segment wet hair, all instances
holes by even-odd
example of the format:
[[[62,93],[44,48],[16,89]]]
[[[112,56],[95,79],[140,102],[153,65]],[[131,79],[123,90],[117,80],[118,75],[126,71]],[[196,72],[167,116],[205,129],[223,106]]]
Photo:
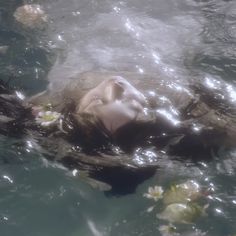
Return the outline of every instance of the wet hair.
[[[124,151],[131,153],[135,148],[153,145],[161,149],[167,146],[171,148],[169,152],[171,155],[178,154],[185,156],[188,149],[191,156],[194,149],[199,150],[203,147],[203,152],[214,147],[219,147],[227,137],[228,133],[219,125],[215,124],[216,127],[209,129],[207,127],[199,134],[192,132],[191,125],[181,126],[180,127],[171,125],[162,117],[158,117],[145,121],[133,121],[119,128],[114,135],[111,135],[99,118],[94,115],[86,113],[76,113],[76,102],[72,100],[63,102],[64,104],[61,111],[62,117],[57,127],[48,128],[44,129],[35,123],[35,119],[31,111],[31,107],[27,107],[17,96],[16,92],[8,88],[4,83],[0,81],[0,133],[10,136],[19,136],[25,134],[29,130],[34,130],[37,136],[37,133],[43,137],[53,136],[58,137],[58,135],[66,140],[73,145],[80,147],[83,151],[89,154],[101,151],[108,151],[113,143],[118,146]],[[235,121],[227,114],[230,119],[229,121],[233,131],[235,130]],[[206,123],[212,117],[205,116]],[[168,134],[163,137],[162,133]],[[230,112],[232,115],[234,118],[234,113]],[[217,119],[218,114],[215,114]]]
[[[93,152],[101,149],[105,149],[111,141],[111,137],[102,122],[94,115],[86,113],[75,114],[76,103],[72,102],[65,104],[64,108],[62,111],[63,118],[62,118],[60,126],[60,130],[64,133],[66,139],[70,142],[78,145],[86,152]]]
[[[8,86],[8,84],[0,80],[0,133],[7,136],[20,136],[25,130],[25,124],[30,120],[32,120],[31,109],[31,108],[24,105],[21,99],[19,99],[15,92]]]
[[[60,122],[59,128],[55,127],[50,127],[45,129],[41,127],[35,122],[35,118],[32,114],[32,108],[29,106],[24,104],[23,101],[18,98],[15,91],[2,81],[0,79],[0,133],[6,136],[21,136],[25,134],[29,131],[36,131],[40,136],[44,137],[58,135],[58,132],[64,138],[73,144],[80,146],[83,150],[87,152],[91,152],[98,149],[104,148],[108,144],[111,139],[109,135],[101,121],[94,116],[90,114],[83,113],[75,116],[75,103],[71,101],[65,103],[64,107],[61,112],[63,117]]]

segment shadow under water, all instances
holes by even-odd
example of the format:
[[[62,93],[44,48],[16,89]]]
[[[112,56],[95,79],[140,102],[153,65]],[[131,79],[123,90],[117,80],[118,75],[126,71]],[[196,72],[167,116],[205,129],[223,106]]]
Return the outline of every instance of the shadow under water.
[[[104,155],[105,167],[99,164],[94,168],[88,168],[94,158],[94,153],[83,153],[79,147],[61,142],[53,136],[46,139],[43,133],[32,132],[22,136],[22,127],[14,126],[15,137],[5,136],[10,130],[6,129],[0,137],[0,234],[6,236],[18,235],[25,236],[32,235],[109,236],[142,235],[146,236],[159,235],[186,235],[233,236],[236,232],[235,222],[236,210],[235,186],[236,155],[234,149],[225,149],[224,144],[216,151],[203,152],[197,147],[188,147],[194,140],[186,139],[182,144],[186,148],[176,149],[171,153],[160,152],[157,147],[138,148],[130,156],[113,146],[113,152],[121,156],[114,159],[114,155]],[[9,85],[19,100],[23,95],[30,96],[48,88],[53,94],[61,92],[76,79],[76,75],[89,71],[105,74],[110,71],[122,75],[121,71],[128,71],[129,76],[145,85],[151,87],[145,75],[150,74],[157,78],[170,78],[175,85],[205,85],[193,88],[199,94],[202,90],[201,97],[204,102],[218,108],[216,114],[222,115],[222,121],[229,116],[235,123],[235,63],[236,57],[234,48],[235,40],[235,13],[236,5],[234,1],[211,0],[207,1],[187,0],[177,2],[172,0],[164,1],[149,0],[145,2],[133,0],[127,1],[75,1],[71,0],[43,1],[0,1],[0,78],[5,84],[0,89],[1,94],[9,92],[5,88]],[[170,220],[156,219],[166,207],[162,199],[157,202],[142,197],[149,187],[161,186],[165,190],[189,180],[195,180],[202,188],[202,198],[196,202],[200,205],[208,205],[206,212],[208,216],[200,217],[191,224],[172,222],[174,231],[160,226],[169,226]],[[48,17],[47,27],[42,29],[30,29],[21,25],[13,16],[15,9],[23,4],[41,4]],[[6,99],[1,96],[1,100],[5,105],[0,107],[1,123],[4,119],[3,114],[16,115],[16,110],[11,105],[17,106],[18,99],[6,107]],[[63,164],[63,160],[56,164],[55,160],[66,156],[69,148],[71,157],[79,156],[85,168],[75,168],[74,160],[67,159]],[[218,134],[204,137],[207,142],[216,142],[221,137]],[[163,92],[152,84],[150,91],[155,93],[160,98]],[[94,87],[98,81],[86,82],[87,89]],[[104,193],[95,188],[109,190],[109,185],[113,185],[113,189]],[[107,165],[111,159],[115,164],[111,166]],[[188,159],[181,151],[188,152]],[[141,165],[147,165],[139,172]],[[65,170],[63,166],[69,167],[70,171]],[[163,106],[169,103],[164,99]],[[214,96],[208,96],[213,90]],[[173,144],[179,141],[178,137]]]

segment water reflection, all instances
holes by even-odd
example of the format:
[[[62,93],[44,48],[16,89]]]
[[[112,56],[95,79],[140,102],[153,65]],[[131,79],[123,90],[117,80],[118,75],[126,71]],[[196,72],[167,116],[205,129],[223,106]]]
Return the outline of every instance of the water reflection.
[[[104,235],[103,232],[100,232],[95,225],[94,222],[88,219],[87,222],[90,229],[92,233],[92,235],[97,236],[103,236]]]
[[[180,122],[178,119],[173,116],[173,114],[170,114],[172,113],[166,110],[160,109],[156,111],[158,112],[156,113],[158,113],[162,115],[173,124],[175,125],[175,126],[179,124]]]
[[[5,175],[1,176],[4,177],[2,178],[6,180],[10,183],[13,183],[13,181],[9,176]]]
[[[185,81],[188,74],[199,70],[214,75],[205,77],[206,84],[210,89],[221,90],[222,84],[215,75],[227,79],[229,83],[226,87],[227,95],[219,93],[220,99],[230,98],[234,105],[236,98],[235,91],[230,84],[235,78],[235,69],[236,59],[234,47],[235,35],[235,2],[218,0],[204,1],[191,0],[181,1],[159,1],[149,0],[144,3],[140,1],[66,1],[40,1],[51,18],[48,32],[50,40],[48,44],[49,50],[56,49],[61,55],[50,73],[50,81],[57,81],[59,88],[67,83],[68,74],[89,70],[116,71],[127,70],[142,74],[149,72],[168,74],[181,81]],[[73,178],[65,174],[64,170],[45,165],[39,161],[41,156],[33,150],[34,144],[31,140],[26,141],[26,149],[21,148],[19,143],[1,139],[1,164],[2,180],[0,184],[2,191],[0,204],[1,234],[6,236],[31,234],[36,235],[97,235],[128,236],[137,235],[161,235],[157,230],[162,224],[152,215],[143,213],[149,205],[142,197],[148,186],[160,184],[166,187],[178,180],[186,180],[194,178],[207,189],[206,194],[209,201],[209,217],[203,222],[197,222],[195,226],[180,226],[181,235],[211,235],[218,236],[233,235],[236,231],[234,224],[235,218],[235,153],[228,154],[223,151],[215,156],[214,162],[196,162],[166,159],[166,155],[157,156],[156,150],[137,150],[136,157],[137,164],[159,161],[160,166],[155,176],[140,186],[135,194],[117,198],[113,197],[107,198],[103,194],[91,188],[78,177],[76,170],[72,172]],[[44,79],[52,62],[48,59],[47,48],[42,47],[46,40],[34,42],[27,32],[18,29],[8,20],[8,24],[1,22],[1,57],[0,70],[2,79],[11,76],[17,79],[17,84],[25,88],[29,93],[45,88],[47,83]],[[13,1],[2,2],[1,17],[14,12],[17,4]],[[176,112],[170,106],[170,110],[161,112],[177,125],[178,119]],[[159,96],[164,105],[169,103],[165,96]],[[193,129],[199,132],[199,124],[193,124]],[[11,2],[12,4],[9,11],[4,8]],[[23,99],[22,93],[17,92],[18,97]],[[169,84],[177,89],[183,89],[173,84]],[[154,91],[149,94],[155,96]],[[186,66],[189,71],[184,71]]]

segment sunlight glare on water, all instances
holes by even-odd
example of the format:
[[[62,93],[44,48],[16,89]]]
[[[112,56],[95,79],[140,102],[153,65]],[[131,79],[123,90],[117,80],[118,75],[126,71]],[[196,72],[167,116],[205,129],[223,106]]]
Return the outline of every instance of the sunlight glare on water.
[[[127,71],[140,73],[147,72],[158,72],[160,69],[173,76],[178,76],[175,70],[181,71],[184,58],[185,53],[193,52],[201,41],[201,24],[202,16],[187,14],[183,15],[181,4],[175,4],[171,1],[167,2],[161,1],[151,1],[145,7],[141,4],[135,1],[124,2],[110,1],[91,2],[79,1],[70,1],[70,4],[63,1],[50,2],[46,1],[43,5],[51,17],[53,22],[53,37],[55,41],[60,41],[63,37],[65,49],[63,61],[60,65],[56,64],[52,69],[49,76],[51,81],[62,80],[62,78],[68,77],[68,73],[72,74],[79,71],[94,70]],[[76,9],[81,13],[75,16],[71,13]],[[163,17],[163,12],[167,13]],[[156,13],[152,12],[155,8]]]
[[[122,1],[108,0],[38,0],[26,0],[25,3],[36,3],[41,5],[48,16],[48,26],[42,31],[38,32],[41,37],[18,25],[12,18],[15,8],[23,3],[20,1],[10,0],[6,2],[0,1],[0,70],[1,79],[8,80],[9,76],[15,78],[14,83],[20,88],[16,95],[22,100],[25,93],[32,94],[45,88],[50,81],[52,90],[59,90],[69,83],[69,77],[79,72],[92,71],[126,71],[141,74],[150,73],[167,75],[176,80],[177,84],[169,84],[184,93],[188,93],[178,83],[184,83],[189,77],[203,80],[209,88],[221,91],[222,85],[228,94],[217,94],[230,98],[233,106],[235,105],[236,93],[234,88],[236,71],[236,53],[235,49],[236,37],[236,2],[228,0],[185,0],[181,1],[171,0]],[[47,153],[41,153],[41,149],[36,144],[33,139],[21,140],[0,136],[0,235],[7,236],[120,236],[186,235],[231,236],[236,235],[236,163],[236,150],[221,150],[217,153],[212,153],[213,159],[196,161],[167,157],[165,151],[160,154],[154,149],[137,149],[134,156],[138,165],[147,162],[151,163],[159,160],[160,164],[154,176],[139,185],[134,193],[126,195],[109,195],[91,187],[85,174],[75,169],[71,173],[57,165],[43,161]],[[182,194],[176,191],[176,185],[192,180],[203,189],[200,200],[206,213],[192,224],[173,224],[173,228],[168,221],[158,219],[157,216],[164,208],[162,200],[156,203],[143,197],[150,186],[161,186],[165,189],[174,189],[175,198]],[[158,111],[177,124],[178,118],[174,108],[169,111]],[[168,97],[161,96],[162,104],[168,104]],[[193,124],[193,129],[197,132],[202,128],[197,124]],[[173,233],[165,231],[171,228],[178,231]],[[154,91],[150,91],[150,95],[156,96]],[[219,78],[227,83],[220,82]]]

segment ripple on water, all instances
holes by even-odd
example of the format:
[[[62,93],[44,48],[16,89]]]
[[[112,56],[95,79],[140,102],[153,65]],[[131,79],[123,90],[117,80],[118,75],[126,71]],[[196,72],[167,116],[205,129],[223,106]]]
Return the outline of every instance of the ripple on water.
[[[40,1],[50,18],[48,36],[51,40],[46,43],[44,39],[35,42],[28,32],[24,32],[12,23],[10,14],[19,3],[13,0],[4,2],[0,10],[1,19],[7,15],[8,20],[1,22],[0,39],[0,46],[8,46],[7,50],[0,56],[0,78],[14,77],[19,85],[30,93],[45,87],[47,82],[43,80],[53,62],[51,58],[52,49],[61,55],[49,75],[51,81],[56,80],[60,83],[67,83],[68,74],[89,70],[126,70],[139,73],[162,71],[176,78],[181,78],[187,64],[188,71],[207,72],[217,78],[220,77],[229,81],[235,80],[236,71],[235,36],[235,12],[236,6],[234,1],[208,0],[210,1],[190,0],[183,1],[163,0],[131,1],[89,1],[85,0],[77,1],[70,0]],[[208,217],[199,220],[193,225],[174,225],[180,233],[176,235],[232,236],[236,231],[235,223],[236,217],[235,151],[215,154],[212,161],[195,161],[176,158],[171,159],[164,155],[158,155],[155,149],[137,151],[137,163],[159,161],[159,168],[154,176],[139,186],[136,193],[125,196],[107,196],[91,187],[75,176],[69,176],[65,170],[45,164],[42,160],[43,154],[33,149],[31,141],[24,143],[6,138],[0,139],[0,187],[1,191],[0,206],[0,234],[5,236],[20,235],[48,236],[83,235],[123,236],[142,235],[146,236],[161,235],[158,229],[162,226],[169,226],[168,222],[157,220],[155,211],[147,213],[146,209],[150,208],[150,202],[142,196],[150,186],[160,185],[166,187],[192,179],[200,183],[205,191],[203,203],[209,204],[207,211]],[[227,95],[235,99],[235,94],[229,87]],[[161,204],[156,206],[161,212]]]

